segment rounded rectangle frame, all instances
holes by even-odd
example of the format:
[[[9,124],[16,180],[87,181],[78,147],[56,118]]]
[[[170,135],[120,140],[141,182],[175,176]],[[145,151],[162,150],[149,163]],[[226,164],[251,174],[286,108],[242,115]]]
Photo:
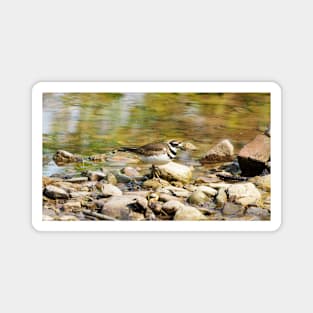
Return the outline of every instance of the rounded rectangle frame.
[[[32,226],[39,231],[275,231],[280,227],[282,218],[281,185],[281,122],[282,110],[281,89],[276,82],[39,82],[34,85],[32,91]],[[54,93],[68,92],[83,93],[102,92],[118,93],[133,92],[174,92],[237,93],[241,92],[248,93],[270,93],[271,97],[271,219],[267,221],[113,221],[42,221],[42,115],[43,93]]]

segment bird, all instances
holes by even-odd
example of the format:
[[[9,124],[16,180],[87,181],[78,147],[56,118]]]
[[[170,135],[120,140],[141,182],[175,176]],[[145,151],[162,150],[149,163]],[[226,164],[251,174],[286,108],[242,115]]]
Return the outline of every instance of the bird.
[[[177,149],[183,149],[184,147],[183,142],[173,139],[165,142],[155,142],[151,143],[138,147],[122,147],[117,151],[123,151],[130,152],[134,153],[139,156],[141,160],[145,163],[152,164],[152,172],[153,176],[157,176],[155,165],[163,165],[168,163],[175,158],[177,153]]]

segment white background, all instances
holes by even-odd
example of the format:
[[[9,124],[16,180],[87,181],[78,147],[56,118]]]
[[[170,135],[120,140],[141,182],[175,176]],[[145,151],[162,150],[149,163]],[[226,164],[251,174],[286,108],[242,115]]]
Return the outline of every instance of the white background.
[[[313,308],[311,299],[312,265],[312,169],[310,155],[312,114],[312,31],[313,27],[311,1],[154,1],[30,1],[2,1],[0,5],[0,56],[1,102],[2,112],[0,116],[1,151],[0,280],[1,291],[0,312],[7,312],[189,312],[264,312],[287,311],[311,312]],[[276,233],[38,233],[31,228],[31,88],[36,81],[70,80],[186,80],[275,80],[283,87],[283,225]]]

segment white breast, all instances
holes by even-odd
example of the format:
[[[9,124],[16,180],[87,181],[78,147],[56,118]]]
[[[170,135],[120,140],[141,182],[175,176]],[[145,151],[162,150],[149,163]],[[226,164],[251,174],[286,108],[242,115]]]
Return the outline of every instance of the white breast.
[[[171,161],[171,160],[166,153],[165,154],[150,156],[140,156],[143,162],[148,163],[155,165],[160,165],[165,164]]]

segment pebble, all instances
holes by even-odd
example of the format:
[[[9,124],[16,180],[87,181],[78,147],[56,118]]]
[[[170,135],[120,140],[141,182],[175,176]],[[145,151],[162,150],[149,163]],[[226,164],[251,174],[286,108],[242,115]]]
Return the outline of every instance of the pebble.
[[[220,188],[217,195],[216,200],[216,206],[218,209],[223,208],[225,204],[227,201],[227,196],[226,192],[224,188]]]
[[[87,174],[88,179],[91,181],[99,181],[106,178],[107,177],[107,173],[102,172],[98,171],[89,171]]]
[[[69,201],[65,203],[64,202],[63,208],[65,212],[77,212],[81,211],[81,203],[78,201]]]

